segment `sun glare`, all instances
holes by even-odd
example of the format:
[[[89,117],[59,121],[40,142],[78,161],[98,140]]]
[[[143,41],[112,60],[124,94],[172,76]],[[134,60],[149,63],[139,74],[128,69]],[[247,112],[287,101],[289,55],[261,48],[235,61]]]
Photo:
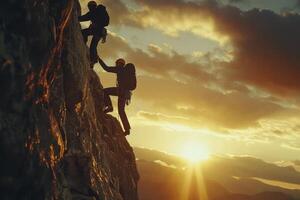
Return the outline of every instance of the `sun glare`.
[[[197,163],[208,159],[209,157],[209,153],[206,147],[201,144],[195,142],[191,142],[186,144],[185,144],[182,149],[181,156],[182,156],[192,163]]]

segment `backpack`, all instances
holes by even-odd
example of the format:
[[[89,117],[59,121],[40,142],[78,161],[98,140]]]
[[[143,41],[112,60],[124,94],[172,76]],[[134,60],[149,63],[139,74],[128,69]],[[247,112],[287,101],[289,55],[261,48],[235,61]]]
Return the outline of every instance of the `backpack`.
[[[120,76],[121,85],[122,87],[127,90],[131,90],[131,91],[136,89],[137,83],[136,76],[136,72],[134,64],[130,63],[129,63],[125,65],[123,70],[121,74],[120,73],[121,77]]]
[[[104,6],[100,4],[101,5],[98,5],[96,9],[97,9],[97,14],[99,23],[105,27],[109,25],[110,21],[110,18],[105,6]]]

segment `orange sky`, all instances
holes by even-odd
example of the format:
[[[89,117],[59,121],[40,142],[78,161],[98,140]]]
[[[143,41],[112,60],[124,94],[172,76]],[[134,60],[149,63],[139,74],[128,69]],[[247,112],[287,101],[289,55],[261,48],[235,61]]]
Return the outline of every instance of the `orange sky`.
[[[134,94],[132,103],[127,109],[133,129],[129,139],[132,145],[146,147],[179,154],[191,140],[213,153],[232,154],[246,154],[272,161],[287,160],[296,160],[300,151],[300,117],[299,113],[300,97],[300,57],[299,53],[300,37],[300,18],[296,1],[277,1],[271,4],[266,1],[219,1],[147,0],[105,0],[100,2],[106,5],[111,17],[111,24],[108,28],[110,34],[107,43],[99,46],[100,55],[111,65],[117,57],[123,57],[129,62],[136,63],[138,74],[138,87]],[[95,69],[99,74],[104,87],[114,86],[115,77],[104,72],[97,65]],[[81,1],[83,8],[87,1]]]

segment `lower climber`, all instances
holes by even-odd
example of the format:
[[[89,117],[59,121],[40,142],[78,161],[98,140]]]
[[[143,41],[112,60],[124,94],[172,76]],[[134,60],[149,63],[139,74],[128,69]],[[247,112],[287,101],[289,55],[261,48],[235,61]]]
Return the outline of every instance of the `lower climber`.
[[[110,95],[119,97],[118,98],[118,112],[122,122],[125,136],[130,134],[130,129],[131,129],[127,116],[125,112],[125,105],[129,105],[132,93],[132,92],[136,87],[137,82],[136,79],[135,67],[133,63],[128,63],[126,64],[124,59],[120,59],[116,60],[116,65],[112,67],[108,67],[104,62],[103,60],[99,58],[99,63],[103,68],[106,72],[116,73],[117,77],[117,82],[116,87],[105,88],[104,91],[104,98],[105,104],[104,111],[105,113],[112,112],[113,110],[112,101],[111,103]]]

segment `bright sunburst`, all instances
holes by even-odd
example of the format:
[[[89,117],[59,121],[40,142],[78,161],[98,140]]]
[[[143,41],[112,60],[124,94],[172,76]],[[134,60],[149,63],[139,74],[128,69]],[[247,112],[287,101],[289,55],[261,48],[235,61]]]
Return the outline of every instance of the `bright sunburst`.
[[[206,147],[201,144],[200,144],[196,142],[189,142],[184,145],[181,152],[181,156],[182,156],[188,160],[193,163],[197,163],[201,161],[206,160],[209,158],[209,153]]]

